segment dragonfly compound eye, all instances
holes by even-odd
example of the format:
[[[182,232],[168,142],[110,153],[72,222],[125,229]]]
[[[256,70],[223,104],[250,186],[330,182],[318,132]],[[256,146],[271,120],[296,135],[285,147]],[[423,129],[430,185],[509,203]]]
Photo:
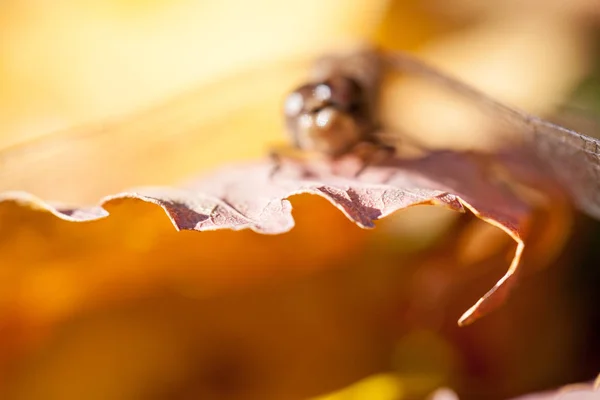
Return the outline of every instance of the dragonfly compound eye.
[[[365,94],[362,88],[354,79],[343,76],[336,76],[329,79],[319,86],[327,87],[329,90],[328,102],[336,107],[349,112],[355,111],[366,103]]]

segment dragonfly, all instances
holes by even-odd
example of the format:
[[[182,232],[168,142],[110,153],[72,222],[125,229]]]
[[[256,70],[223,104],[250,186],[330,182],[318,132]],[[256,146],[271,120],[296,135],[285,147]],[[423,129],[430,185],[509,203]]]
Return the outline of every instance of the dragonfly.
[[[348,153],[355,152],[365,158],[365,164],[392,155],[395,150],[381,139],[383,128],[377,118],[377,103],[380,92],[381,77],[387,70],[418,75],[468,99],[493,117],[502,119],[517,131],[524,146],[533,152],[567,192],[579,210],[600,221],[600,140],[564,127],[497,101],[479,90],[407,53],[399,52],[387,52],[373,48],[366,48],[356,51],[325,56],[315,62],[310,75],[310,81],[293,90],[286,99],[284,108],[287,130],[290,136],[292,150],[315,152],[335,160]]]
[[[384,75],[393,72],[419,76],[427,81],[467,99],[494,119],[502,120],[517,132],[524,146],[532,151],[569,195],[578,209],[592,217],[600,220],[600,140],[556,124],[500,102],[475,88],[406,52],[385,50],[370,46],[363,46],[349,51],[327,54],[314,61],[309,71],[307,80],[288,93],[282,105],[284,121],[290,144],[281,148],[274,148],[271,154],[276,160],[289,156],[295,157],[299,153],[315,153],[334,160],[352,152],[366,160],[365,166],[395,154],[396,147],[385,140],[385,128],[379,118],[380,97]],[[178,141],[177,135],[192,135],[198,121],[176,121],[194,114],[211,113],[207,110],[190,111],[197,102],[194,96],[183,96],[183,101],[175,101],[113,125],[108,124],[66,132],[66,140],[54,141],[62,146],[62,150],[82,154],[78,162],[97,162],[80,147],[103,136],[103,144],[113,148],[119,143],[144,149],[144,141],[155,141],[161,149],[167,143],[171,146]],[[5,182],[16,170],[11,162],[27,153],[37,153],[29,149],[31,143],[0,151],[0,175]],[[260,79],[276,79],[274,75],[261,73],[244,81],[256,81]],[[55,150],[49,153],[53,164],[63,161]],[[129,156],[113,158],[113,162],[131,163],[133,159]],[[67,165],[61,165],[62,170],[73,167],[74,161]],[[60,135],[50,135],[47,141],[58,139]],[[246,84],[239,80],[232,86]],[[220,86],[215,92],[224,93]],[[271,86],[280,87],[279,83]]]

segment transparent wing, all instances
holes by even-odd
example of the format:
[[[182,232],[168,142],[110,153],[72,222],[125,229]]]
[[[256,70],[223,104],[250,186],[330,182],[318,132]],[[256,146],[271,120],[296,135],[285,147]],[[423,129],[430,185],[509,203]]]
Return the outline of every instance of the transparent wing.
[[[452,77],[406,53],[395,52],[381,54],[385,61],[393,70],[419,75],[431,82],[439,84],[469,99],[496,118],[500,118],[518,130],[522,135],[523,142],[536,153],[570,194],[576,204],[580,209],[596,219],[600,219],[600,140],[563,127],[503,104],[491,98],[482,92]]]
[[[94,203],[104,195],[136,186],[162,184],[169,184],[222,162],[264,156],[268,142],[285,140],[282,130],[281,104],[286,91],[305,78],[311,60],[301,57],[293,60],[276,62],[228,77],[210,84],[202,85],[172,99],[140,112],[100,123],[93,123],[49,134],[8,148],[0,149],[0,191],[23,190],[46,199],[74,203]]]

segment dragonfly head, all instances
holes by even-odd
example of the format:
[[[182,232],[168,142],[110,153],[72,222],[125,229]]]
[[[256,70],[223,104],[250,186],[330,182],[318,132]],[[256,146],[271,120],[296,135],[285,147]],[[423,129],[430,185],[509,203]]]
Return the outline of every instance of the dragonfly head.
[[[320,152],[330,156],[339,156],[351,150],[356,144],[365,139],[370,132],[371,121],[369,117],[367,100],[364,91],[356,81],[350,78],[342,76],[336,76],[321,82],[312,83],[301,86],[289,94],[285,102],[284,108],[287,128],[295,146],[303,150]]]

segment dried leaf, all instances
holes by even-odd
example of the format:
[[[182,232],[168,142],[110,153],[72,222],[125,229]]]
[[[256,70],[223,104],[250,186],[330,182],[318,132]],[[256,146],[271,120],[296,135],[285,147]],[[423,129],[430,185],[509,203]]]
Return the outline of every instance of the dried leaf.
[[[459,324],[466,325],[502,304],[515,282],[518,264],[524,245],[521,237],[530,211],[528,206],[500,183],[487,176],[479,157],[466,153],[438,152],[417,160],[394,160],[393,165],[371,166],[357,178],[350,177],[357,166],[357,160],[350,157],[342,160],[333,174],[332,165],[324,162],[305,164],[285,162],[279,172],[272,176],[274,165],[266,162],[230,166],[176,188],[160,187],[145,187],[106,197],[95,207],[74,208],[45,202],[26,193],[11,192],[0,195],[0,202],[18,204],[44,210],[64,220],[78,222],[95,220],[109,216],[106,206],[124,199],[135,199],[157,205],[163,209],[177,229],[204,231],[222,229],[240,230],[247,229],[266,234],[279,234],[289,231],[294,224],[289,196],[306,193],[324,197],[360,227],[373,228],[375,221],[401,209],[420,204],[440,205],[461,212],[468,209],[487,222],[501,229],[516,241],[517,248],[507,274],[461,318]]]

